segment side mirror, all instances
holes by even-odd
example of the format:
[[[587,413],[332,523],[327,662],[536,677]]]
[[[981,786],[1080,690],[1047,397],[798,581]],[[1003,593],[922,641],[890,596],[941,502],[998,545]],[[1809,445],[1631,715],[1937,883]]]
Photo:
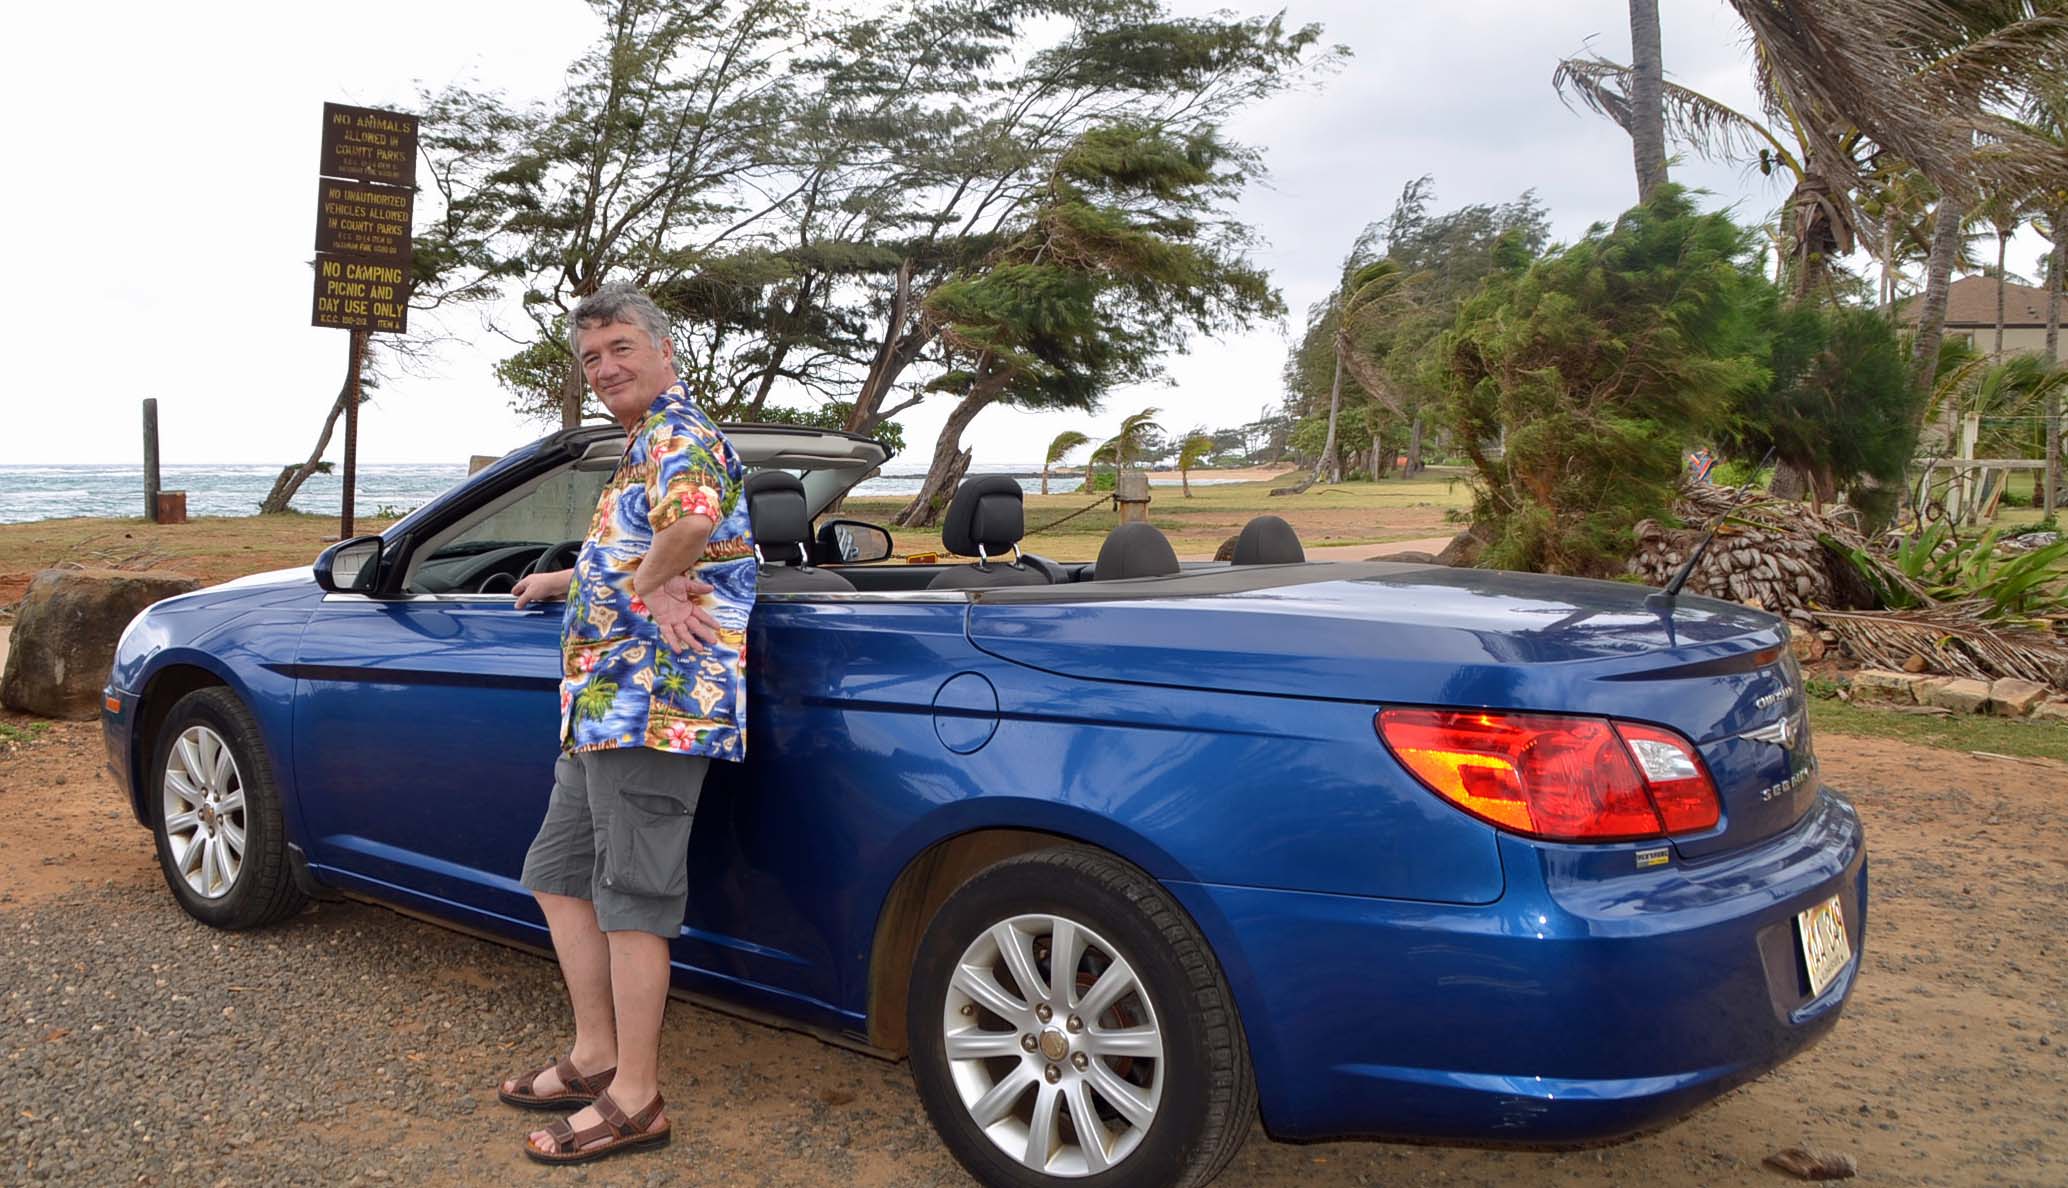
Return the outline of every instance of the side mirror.
[[[842,519],[825,522],[818,530],[813,554],[819,561],[846,564],[875,562],[889,558],[893,551],[893,539],[886,529],[862,521]]]
[[[367,593],[373,588],[378,572],[383,542],[380,536],[371,535],[352,538],[330,546],[319,554],[314,564],[314,575],[321,589],[333,593]]]

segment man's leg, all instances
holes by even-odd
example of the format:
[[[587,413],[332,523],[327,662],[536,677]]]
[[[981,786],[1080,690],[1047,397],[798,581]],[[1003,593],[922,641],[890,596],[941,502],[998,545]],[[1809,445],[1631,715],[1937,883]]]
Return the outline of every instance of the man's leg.
[[[568,1058],[577,1070],[587,1075],[613,1067],[618,1061],[618,1035],[613,1020],[613,949],[597,924],[593,903],[589,900],[540,892],[535,894],[548,922],[575,1019],[575,1039]],[[550,1073],[542,1078],[538,1091],[547,1096],[557,1088],[557,1078]]]
[[[611,1091],[613,1100],[629,1112],[637,1112],[658,1093],[658,1049],[670,981],[669,947],[665,938],[643,931],[615,931],[607,934],[609,955],[609,992],[615,1007],[618,1072]]]
[[[611,1068],[616,1061],[616,1038],[612,1015],[609,952],[592,903],[597,848],[585,774],[577,760],[564,755],[555,766],[555,784],[545,819],[524,863],[523,884],[534,893],[549,926],[576,1020],[576,1037],[567,1057],[579,1073],[592,1074]],[[565,1088],[556,1072],[549,1069],[534,1080],[532,1091],[535,1096],[553,1097]],[[504,1092],[515,1091],[516,1080],[503,1082]]]

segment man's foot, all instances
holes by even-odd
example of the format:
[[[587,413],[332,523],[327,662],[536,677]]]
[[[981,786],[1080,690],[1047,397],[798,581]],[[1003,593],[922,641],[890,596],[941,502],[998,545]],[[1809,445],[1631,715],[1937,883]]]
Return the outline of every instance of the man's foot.
[[[616,1071],[614,1065],[586,1075],[579,1070],[581,1066],[570,1058],[557,1061],[552,1065],[525,1076],[505,1080],[499,1088],[499,1099],[513,1106],[532,1109],[564,1109],[587,1105],[612,1084]]]
[[[526,1155],[542,1163],[578,1163],[602,1158],[625,1148],[665,1146],[671,1139],[671,1128],[665,1116],[663,1098],[656,1092],[651,1095],[649,1103],[636,1114],[627,1117],[608,1091],[601,1093],[590,1106],[570,1117],[531,1133],[526,1139]]]

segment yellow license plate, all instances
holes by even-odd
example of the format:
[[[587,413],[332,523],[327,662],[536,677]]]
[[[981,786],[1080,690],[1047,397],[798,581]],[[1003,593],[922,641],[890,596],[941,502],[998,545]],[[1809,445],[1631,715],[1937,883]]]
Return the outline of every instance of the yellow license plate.
[[[1852,956],[1839,896],[1833,897],[1797,914],[1797,930],[1808,973],[1811,997],[1819,996],[1848,964]]]

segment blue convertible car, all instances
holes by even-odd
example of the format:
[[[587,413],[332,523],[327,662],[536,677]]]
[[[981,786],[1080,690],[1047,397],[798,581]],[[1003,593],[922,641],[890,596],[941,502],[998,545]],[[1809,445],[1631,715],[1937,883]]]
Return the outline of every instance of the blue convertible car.
[[[944,538],[973,564],[893,563],[887,533],[827,509],[888,456],[876,441],[820,430],[734,425],[764,569],[750,632],[750,760],[713,765],[692,839],[690,914],[672,951],[681,992],[884,1055],[908,1055],[924,1106],[955,1155],[985,1183],[1197,1184],[1225,1166],[1255,1115],[1278,1138],[1362,1135],[1540,1143],[1602,1139],[1660,1124],[1804,1049],[1833,1025],[1852,987],[1865,923],[1866,857],[1855,811],[1821,782],[1782,622],[1744,607],[1624,585],[1422,565],[1307,563],[1281,522],[1252,525],[1229,564],[1182,564],[1146,524],[1117,529],[1093,565],[1022,556],[1020,489],[1008,479],[969,479],[948,509]],[[549,939],[517,873],[547,798],[555,749],[558,605],[517,610],[508,589],[525,570],[558,568],[578,544],[622,441],[615,428],[560,432],[503,459],[377,536],[335,544],[308,570],[261,575],[158,603],[123,635],[107,692],[106,746],[184,909],[223,928],[265,924],[318,895],[364,896],[538,947]]]

